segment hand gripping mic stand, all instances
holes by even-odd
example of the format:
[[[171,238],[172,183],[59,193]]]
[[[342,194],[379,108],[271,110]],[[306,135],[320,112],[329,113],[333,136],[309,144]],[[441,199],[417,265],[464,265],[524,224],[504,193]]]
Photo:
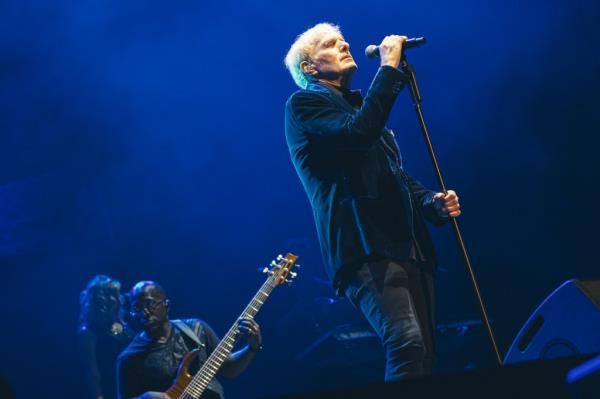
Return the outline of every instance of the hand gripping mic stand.
[[[408,63],[404,52],[401,59],[401,66],[402,70],[407,76],[412,100],[421,128],[422,132],[432,163],[439,185],[443,193],[447,195],[447,190],[428,131],[422,111],[421,106],[421,98],[416,79],[414,67]],[[468,274],[470,278],[482,316],[496,359],[498,365],[502,366],[502,359],[496,343],[494,335],[473,269],[466,249],[458,223],[455,217],[450,219],[459,248],[462,254]]]

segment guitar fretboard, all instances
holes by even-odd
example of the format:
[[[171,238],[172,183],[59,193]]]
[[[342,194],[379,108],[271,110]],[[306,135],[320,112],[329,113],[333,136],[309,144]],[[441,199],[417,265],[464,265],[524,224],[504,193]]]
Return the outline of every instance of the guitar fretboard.
[[[237,320],[206,361],[187,386],[180,397],[180,399],[191,398],[199,399],[222,365],[229,356],[236,343],[239,334]],[[277,273],[270,275],[238,318],[253,319],[273,290],[276,285],[276,279],[279,278]]]

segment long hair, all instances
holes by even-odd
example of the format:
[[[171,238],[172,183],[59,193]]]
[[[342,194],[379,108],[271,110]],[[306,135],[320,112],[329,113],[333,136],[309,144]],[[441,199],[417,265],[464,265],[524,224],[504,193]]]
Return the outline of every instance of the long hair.
[[[105,275],[95,275],[89,282],[84,290],[80,293],[80,304],[79,325],[95,328],[99,327],[97,317],[100,312],[100,307],[107,303],[111,293],[117,296],[119,303],[115,310],[114,319],[120,318],[121,299],[120,296],[121,283],[117,280],[111,278]]]

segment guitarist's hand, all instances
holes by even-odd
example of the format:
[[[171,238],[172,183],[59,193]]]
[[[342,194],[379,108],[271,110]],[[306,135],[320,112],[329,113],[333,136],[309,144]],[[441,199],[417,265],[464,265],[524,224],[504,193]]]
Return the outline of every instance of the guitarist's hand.
[[[138,397],[137,399],[170,399],[170,397],[165,393],[161,392],[149,391]]]
[[[260,327],[256,321],[249,319],[240,319],[238,324],[238,328],[240,332],[245,338],[249,345],[252,350],[259,350],[262,344],[262,339],[261,334]]]

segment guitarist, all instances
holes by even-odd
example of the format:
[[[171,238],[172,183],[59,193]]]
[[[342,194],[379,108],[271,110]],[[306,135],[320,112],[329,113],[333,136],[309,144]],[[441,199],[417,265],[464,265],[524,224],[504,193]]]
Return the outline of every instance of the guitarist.
[[[142,399],[169,399],[164,392],[172,385],[183,357],[192,350],[199,349],[199,353],[196,371],[219,343],[219,339],[209,325],[200,319],[169,320],[169,301],[162,287],[154,281],[143,281],[136,284],[131,291],[132,316],[138,321],[143,330],[121,354],[117,362],[118,396],[121,399],[137,398]],[[220,374],[232,379],[244,371],[257,352],[262,348],[260,326],[253,320],[242,318],[239,322],[239,329],[249,345],[239,351],[231,354],[220,370]],[[220,383],[214,378],[202,398],[223,398],[223,389]]]

